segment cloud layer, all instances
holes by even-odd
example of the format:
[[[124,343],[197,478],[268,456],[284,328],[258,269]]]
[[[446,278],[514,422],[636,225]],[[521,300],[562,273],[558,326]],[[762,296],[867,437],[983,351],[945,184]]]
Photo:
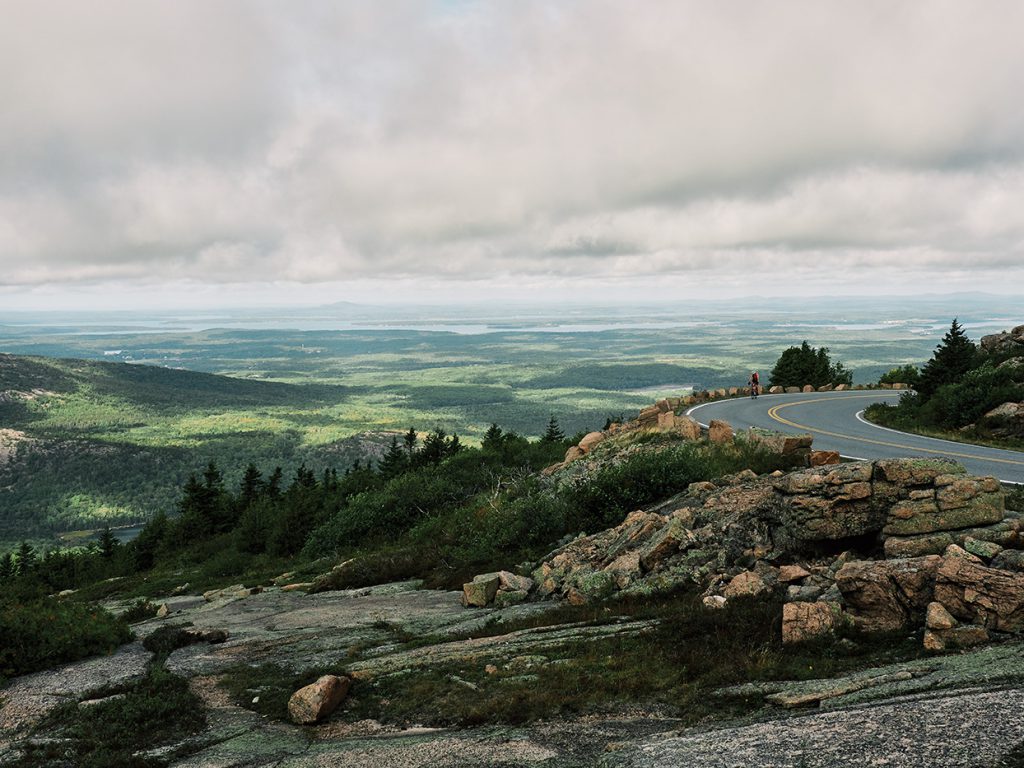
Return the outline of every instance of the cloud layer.
[[[254,0],[4,2],[0,44],[0,281],[4,286],[188,279],[211,283],[447,279],[459,281],[585,277],[593,280],[667,276],[754,291],[780,263],[811,280],[826,269],[891,276],[926,274],[959,286],[968,267],[983,288],[1024,267],[1024,61],[1024,5],[1018,2],[667,2],[584,1],[499,3],[407,0],[284,3]]]

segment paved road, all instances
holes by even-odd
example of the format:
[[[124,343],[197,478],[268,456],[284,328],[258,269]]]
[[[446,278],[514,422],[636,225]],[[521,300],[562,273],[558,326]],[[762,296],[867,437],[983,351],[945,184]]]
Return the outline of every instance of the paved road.
[[[738,429],[745,429],[752,426],[781,431],[807,432],[814,436],[816,449],[838,451],[845,457],[865,459],[911,456],[946,456],[961,462],[971,474],[996,476],[1004,482],[1024,484],[1024,453],[927,438],[887,429],[869,423],[863,419],[861,412],[869,405],[876,402],[895,402],[901,393],[882,391],[854,391],[854,392],[764,395],[753,401],[748,397],[713,402],[691,408],[688,413],[705,425],[712,419],[723,419]]]

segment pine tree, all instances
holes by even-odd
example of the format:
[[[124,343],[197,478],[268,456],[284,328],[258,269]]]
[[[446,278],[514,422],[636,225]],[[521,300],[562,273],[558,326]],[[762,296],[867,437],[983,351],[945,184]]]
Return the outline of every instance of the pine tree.
[[[280,497],[282,488],[283,476],[283,470],[279,465],[273,471],[267,484],[267,496],[272,499],[276,499]]]
[[[403,441],[410,460],[412,459],[416,450],[416,446],[418,439],[416,429],[411,426],[409,430],[404,436]]]
[[[237,505],[240,513],[250,506],[255,500],[261,496],[264,490],[265,486],[262,479],[262,474],[255,465],[254,463],[250,463],[245,470],[240,487]]]
[[[15,565],[12,553],[6,552],[0,560],[0,582],[5,582],[10,579],[15,575]]]
[[[482,438],[482,448],[485,450],[499,450],[503,444],[504,438],[502,429],[496,423],[492,423]]]
[[[419,453],[419,457],[424,464],[436,464],[443,460],[448,454],[448,437],[446,432],[442,428],[438,427],[434,431],[430,432],[424,440],[423,447]]]
[[[923,367],[916,390],[926,399],[932,396],[941,386],[958,382],[969,371],[975,366],[978,358],[978,351],[976,346],[967,336],[957,318],[954,318],[950,328],[936,348],[932,358]]]
[[[561,429],[555,416],[551,414],[547,428],[541,439],[541,443],[555,443],[565,441],[565,434]]]
[[[409,461],[406,451],[399,446],[397,437],[393,436],[389,448],[380,461],[378,466],[378,470],[383,477],[388,478],[394,477],[404,471],[408,465]]]
[[[18,576],[25,576],[29,574],[34,570],[36,563],[36,551],[34,547],[26,541],[22,541],[17,552],[16,563],[16,568]]]
[[[110,530],[109,526],[105,526],[101,532],[98,540],[100,556],[108,560],[113,558],[115,551],[120,543]]]

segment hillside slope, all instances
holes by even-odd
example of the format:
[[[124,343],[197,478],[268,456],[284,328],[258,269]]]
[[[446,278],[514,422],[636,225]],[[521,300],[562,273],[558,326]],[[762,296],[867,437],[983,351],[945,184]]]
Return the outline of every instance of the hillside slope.
[[[387,439],[380,435],[357,435],[339,423],[336,410],[349,396],[349,388],[329,385],[302,385],[257,381],[150,366],[0,354],[0,541],[46,536],[59,531],[144,521],[160,510],[172,510],[184,478],[214,460],[233,482],[251,461],[264,466],[280,465],[289,474],[304,462],[318,472],[328,466],[344,468],[357,458],[380,451]]]

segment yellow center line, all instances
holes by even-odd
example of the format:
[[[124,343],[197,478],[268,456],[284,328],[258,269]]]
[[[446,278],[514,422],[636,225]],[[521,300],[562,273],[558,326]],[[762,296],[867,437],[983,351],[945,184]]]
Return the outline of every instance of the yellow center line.
[[[838,438],[917,452],[1001,463],[1019,466],[1024,466],[1024,461],[996,458],[974,454],[960,453],[943,450],[937,450],[891,442],[875,440],[819,429],[796,423],[779,415],[778,411],[797,406],[826,401],[831,398],[816,398],[774,406],[768,410],[769,417],[778,422],[797,429]],[[842,399],[854,399],[860,397],[878,397],[874,396],[857,396],[847,397]]]

